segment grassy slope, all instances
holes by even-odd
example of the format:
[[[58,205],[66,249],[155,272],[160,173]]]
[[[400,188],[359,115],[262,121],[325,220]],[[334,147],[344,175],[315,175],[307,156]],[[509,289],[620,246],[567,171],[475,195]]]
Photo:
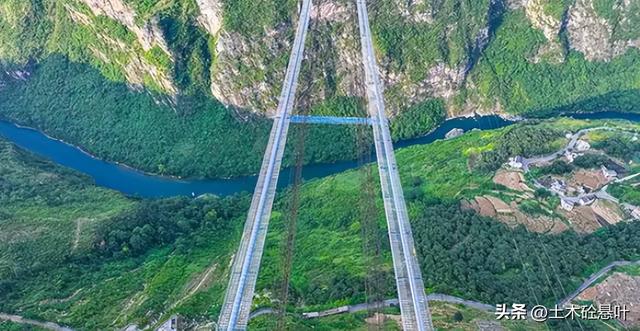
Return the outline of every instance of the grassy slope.
[[[585,276],[607,260],[637,256],[640,248],[628,244],[619,232],[603,232],[585,238],[570,234],[544,237],[528,234],[522,229],[512,230],[494,221],[460,213],[433,199],[451,200],[461,196],[470,186],[473,190],[494,189],[487,186],[489,176],[479,176],[466,167],[469,152],[488,148],[505,129],[488,132],[475,132],[456,139],[400,150],[397,155],[405,190],[423,191],[408,200],[427,289],[490,302],[518,302],[531,300],[529,292],[522,284],[530,284],[546,303],[561,295],[555,278],[549,286],[535,253],[543,241],[550,251],[564,250],[567,256],[554,255],[545,265],[554,264],[567,292]],[[122,326],[130,322],[149,323],[152,318],[177,311],[188,317],[216,319],[227,281],[226,266],[235,247],[244,215],[240,211],[228,230],[216,233],[204,232],[185,239],[183,248],[171,245],[151,249],[141,256],[102,260],[97,264],[65,263],[47,272],[24,278],[8,292],[0,295],[7,299],[0,306],[0,311],[22,311],[26,316],[68,324],[81,329],[105,328],[114,325]],[[327,178],[306,183],[301,189],[301,204],[292,278],[291,309],[322,309],[364,301],[363,277],[367,271],[362,255],[360,212],[355,206],[360,202],[361,171],[353,170]],[[289,194],[284,194],[277,202],[256,292],[261,295],[256,304],[262,306],[274,305],[268,297],[277,298],[280,275],[280,246],[283,242],[282,223]],[[383,296],[394,296],[394,288],[381,204],[379,200],[372,203],[378,214],[378,235],[383,244]],[[188,284],[198,280],[207,268],[216,264],[210,285],[172,309],[173,304],[187,293]],[[600,123],[563,120],[550,125],[559,128],[576,128]],[[335,325],[362,326],[362,318],[340,317],[327,326]],[[504,252],[513,252],[512,240],[518,241],[529,275],[522,271],[520,258]],[[628,227],[628,236],[638,230],[635,223]]]
[[[29,273],[36,269],[48,268],[56,265],[69,257],[86,253],[89,249],[94,239],[92,235],[97,224],[134,206],[135,202],[126,199],[114,192],[91,185],[90,180],[59,167],[54,166],[18,149],[5,141],[0,140],[0,216],[0,223],[2,227],[0,234],[0,278]],[[76,233],[78,221],[80,224],[80,231]]]
[[[28,318],[54,321],[86,330],[104,329],[116,326],[123,326],[130,322],[149,323],[165,313],[178,312],[186,316],[208,316],[215,319],[227,282],[227,269],[231,253],[235,247],[243,217],[236,219],[233,211],[219,209],[217,214],[229,218],[219,232],[211,231],[203,227],[195,235],[186,235],[180,243],[151,248],[141,256],[104,257],[96,253],[94,247],[99,228],[114,222],[114,218],[126,214],[139,207],[140,201],[128,199],[115,192],[93,186],[89,179],[20,150],[6,141],[0,140],[0,253],[0,312],[15,312]],[[188,296],[192,285],[199,283],[205,273],[211,266],[213,271],[197,293]],[[77,248],[73,249],[77,219],[83,220]],[[0,329],[10,329],[15,326],[4,323]],[[247,203],[240,201],[243,214]],[[207,206],[206,198],[200,202]]]

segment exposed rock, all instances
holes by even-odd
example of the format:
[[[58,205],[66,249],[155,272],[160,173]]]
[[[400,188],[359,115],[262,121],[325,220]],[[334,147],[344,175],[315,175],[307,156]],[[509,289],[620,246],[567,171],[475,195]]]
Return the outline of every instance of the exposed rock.
[[[147,22],[141,27],[136,24],[136,12],[121,0],[83,0],[89,7],[95,15],[103,15],[115,20],[127,27],[130,31],[136,35],[138,41],[146,52],[154,46],[157,46],[164,50],[169,56],[171,54],[158,24],[157,19],[154,18]]]
[[[594,4],[593,0],[577,0],[571,7],[569,13],[569,19],[567,28],[570,44],[572,48],[583,53],[588,60],[607,61],[624,53],[629,47],[640,47],[640,40],[615,40],[613,37],[613,27],[605,18],[598,16],[594,8]]]
[[[196,0],[198,6],[200,10],[200,15],[198,18],[198,22],[213,36],[217,36],[220,31],[222,27],[222,23],[223,5],[220,0]]]
[[[506,0],[506,6],[511,10],[516,10],[522,8],[526,6],[528,2],[528,0]]]
[[[420,86],[426,88],[427,92],[433,96],[448,99],[454,96],[454,95],[464,78],[464,69],[460,68],[457,69],[449,67],[442,63],[439,63],[430,69],[427,79]]]
[[[547,40],[555,42],[557,40],[557,36],[561,26],[561,21],[554,17],[545,13],[544,6],[548,0],[529,0],[525,5],[525,11],[526,15],[534,27],[542,30]]]
[[[286,69],[286,63],[282,63],[283,54],[290,52],[292,26],[281,26],[262,35],[258,41],[235,32],[222,30],[216,49],[217,61],[212,71],[212,94],[225,104],[240,108],[247,108],[253,111],[273,115],[276,110],[278,98]],[[299,79],[299,91],[308,91],[308,102],[313,105],[322,102],[327,95],[340,95],[347,96],[364,95],[362,87],[363,76],[359,43],[359,34],[355,17],[355,4],[336,1],[329,1],[312,8],[313,23],[308,34],[307,43],[318,46],[306,48],[301,75],[310,75],[311,79]]]
[[[241,108],[249,108],[254,111],[271,115],[275,113],[277,105],[277,95],[285,74],[286,66],[279,65],[276,69],[271,63],[277,60],[278,56],[290,48],[288,38],[284,38],[284,31],[273,31],[263,36],[259,43],[237,33],[222,31],[217,44],[217,61],[212,71],[212,84],[211,89],[212,93],[217,99],[226,104]],[[247,69],[256,72],[249,76],[245,73]]]
[[[433,23],[433,18],[431,8],[428,0],[395,0],[397,7],[400,11],[403,17],[407,18],[415,23],[419,23],[423,22],[428,23]]]
[[[346,21],[350,16],[348,9],[345,5],[338,3],[334,1],[324,1],[318,6],[317,4],[312,7],[310,15],[311,19],[317,19],[327,21]]]
[[[13,70],[11,71],[7,71],[6,74],[12,79],[17,80],[26,81],[31,74],[29,71],[23,70]]]
[[[539,48],[536,54],[528,60],[534,63],[538,63],[544,59],[551,63],[562,63],[564,60],[564,56],[558,35],[560,31],[562,23],[560,19],[546,13],[544,7],[548,0],[529,0],[523,3],[526,15],[534,27],[542,31],[548,41]]]
[[[92,25],[92,19],[88,16],[86,14],[82,13],[74,8],[68,4],[63,5],[68,12],[72,20],[76,23],[84,25]]]
[[[148,60],[140,56],[126,44],[105,34],[101,33],[97,35],[101,41],[103,41],[108,48],[127,54],[128,62],[126,63],[116,62],[124,68],[124,73],[128,82],[134,86],[142,86],[145,81],[145,77],[150,77],[165,91],[170,95],[175,96],[177,93],[177,89],[168,75],[154,65],[148,62]],[[98,58],[107,58],[107,56],[96,49],[93,54]]]
[[[116,64],[123,68],[124,75],[131,87],[141,90],[146,78],[150,78],[163,91],[172,96],[177,95],[177,89],[169,75],[145,58],[133,47],[111,35],[106,31],[96,31],[93,18],[69,5],[64,6],[73,21],[78,24],[90,27],[96,33],[97,43],[86,45],[95,58],[106,63]],[[154,46],[160,47],[170,54],[160,31],[156,19],[146,24],[144,29],[139,29],[135,24],[135,14],[132,10],[119,0],[110,1],[94,0],[85,0],[95,15],[104,15],[117,20],[133,31],[137,31],[145,37],[139,40],[142,47],[147,50]],[[117,53],[121,56],[113,56]]]

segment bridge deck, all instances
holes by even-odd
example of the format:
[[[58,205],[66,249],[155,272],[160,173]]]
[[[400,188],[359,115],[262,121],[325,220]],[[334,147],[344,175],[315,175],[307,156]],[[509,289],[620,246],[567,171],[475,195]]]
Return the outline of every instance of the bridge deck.
[[[304,45],[308,27],[311,0],[303,0],[295,39],[277,110],[258,180],[244,229],[242,238],[232,266],[229,283],[218,322],[218,330],[246,330],[251,308],[256,281],[259,269],[273,203],[290,121],[290,114],[294,103],[297,86],[297,82],[304,51]]]
[[[365,70],[368,105],[368,110],[373,123],[374,139],[388,228],[398,294],[404,330],[433,330],[427,299],[425,293],[423,281],[417,258],[407,211],[400,181],[391,138],[388,121],[384,106],[384,98],[378,74],[365,0],[358,0],[357,4],[363,62]]]
[[[371,125],[372,121],[371,118],[349,117],[323,116],[294,115],[291,115],[291,123],[299,123],[320,124],[343,125]]]

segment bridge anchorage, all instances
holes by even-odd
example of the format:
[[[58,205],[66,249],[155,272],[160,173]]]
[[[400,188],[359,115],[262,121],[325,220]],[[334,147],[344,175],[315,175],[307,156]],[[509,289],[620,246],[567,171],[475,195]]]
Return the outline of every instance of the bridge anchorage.
[[[283,155],[290,123],[364,124],[372,127],[383,198],[393,260],[396,283],[404,330],[433,330],[427,299],[414,245],[411,229],[392,144],[388,119],[385,112],[384,101],[373,48],[366,4],[365,0],[357,0],[358,19],[368,102],[369,119],[302,116],[291,115],[297,88],[297,82],[303,57],[306,37],[310,19],[311,0],[303,0],[294,42],[277,109],[265,154],[238,250],[234,258],[230,274],[230,279],[217,326],[217,330],[246,330],[250,313],[254,291],[261,260]]]

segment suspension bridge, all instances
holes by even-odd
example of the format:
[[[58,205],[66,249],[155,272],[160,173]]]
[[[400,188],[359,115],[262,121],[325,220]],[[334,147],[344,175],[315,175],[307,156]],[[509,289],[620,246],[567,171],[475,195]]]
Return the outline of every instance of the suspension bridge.
[[[393,148],[388,120],[385,110],[383,94],[373,47],[367,8],[365,0],[357,0],[358,21],[366,86],[368,118],[340,118],[325,116],[300,116],[292,114],[310,18],[311,0],[303,0],[289,62],[261,169],[238,250],[234,257],[228,286],[218,323],[218,330],[246,330],[250,314],[255,287],[266,236],[289,127],[291,123],[314,123],[368,125],[372,127],[383,198],[398,294],[398,301],[401,311],[404,330],[433,330],[427,299],[417,257]]]

